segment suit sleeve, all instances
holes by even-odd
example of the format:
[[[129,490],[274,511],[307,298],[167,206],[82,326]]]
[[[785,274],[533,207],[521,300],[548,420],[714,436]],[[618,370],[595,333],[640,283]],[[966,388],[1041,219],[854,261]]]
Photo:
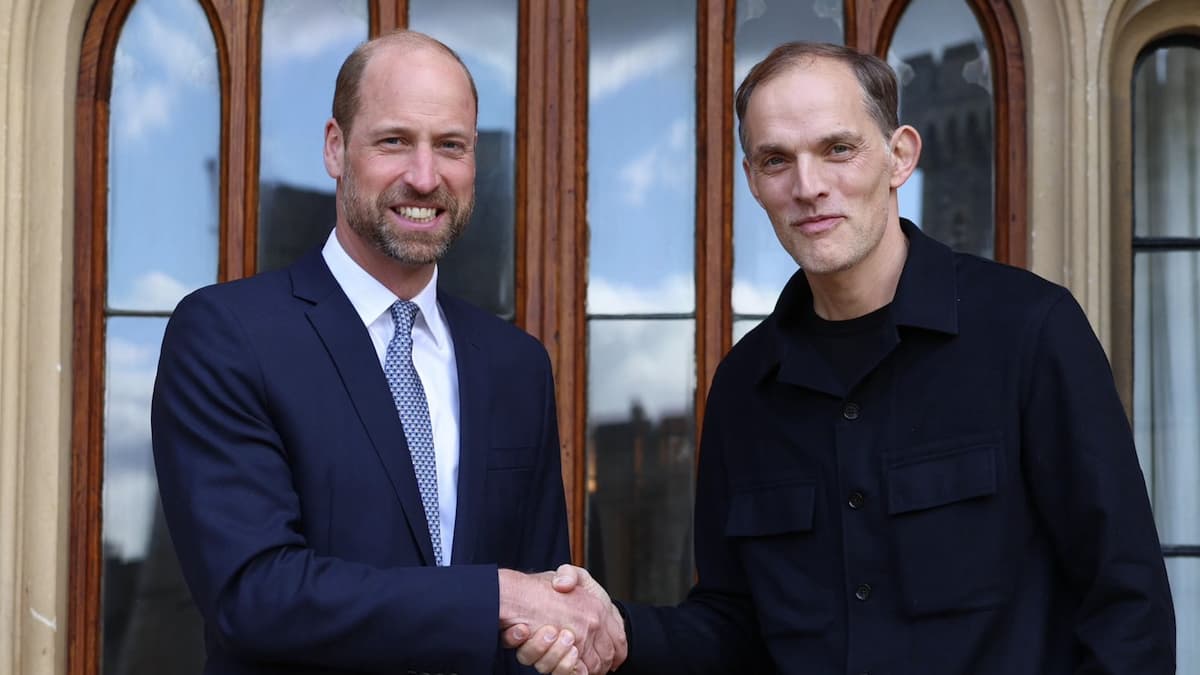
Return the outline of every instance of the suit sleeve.
[[[1081,658],[1077,673],[1175,673],[1175,628],[1172,601],[1160,545],[1129,425],[1114,385],[1108,361],[1081,308],[1065,289],[1049,308],[1027,354],[1022,409],[1022,441],[1027,477],[1039,512],[1050,533],[1060,564],[1081,600],[1074,617]]]
[[[152,402],[153,448],[163,507],[185,578],[207,625],[208,637],[238,660],[369,672],[446,671],[477,673],[489,672],[497,651],[498,590],[495,566],[415,567],[383,569],[317,554],[301,535],[301,502],[293,486],[290,459],[271,423],[271,413],[254,347],[235,315],[210,292],[202,291],[182,301],[167,326]]]
[[[722,401],[721,372],[719,368],[708,399],[701,442],[695,502],[694,525],[695,555],[698,581],[683,603],[675,607],[652,607],[629,603],[622,603],[629,631],[630,657],[620,671],[621,675],[652,675],[662,673],[685,675],[725,675],[729,673],[774,673],[761,639],[747,578],[732,540],[725,535],[730,499],[725,462],[727,449],[722,428],[726,414]]]
[[[531,505],[533,510],[525,530],[521,556],[524,572],[541,572],[571,561],[568,526],[561,463],[561,450],[556,410],[555,390],[550,363],[545,351],[539,347],[539,371],[542,375],[543,412],[537,460],[534,466],[533,488],[535,497]]]
[[[526,519],[520,550],[519,571],[541,572],[571,561],[569,533],[561,466],[561,450],[556,411],[555,390],[550,363],[544,349],[539,345],[535,372],[539,373],[542,383],[543,413],[532,486],[531,512]],[[536,670],[529,666],[522,666],[516,659],[515,650],[505,650],[497,656],[509,673],[536,675]]]

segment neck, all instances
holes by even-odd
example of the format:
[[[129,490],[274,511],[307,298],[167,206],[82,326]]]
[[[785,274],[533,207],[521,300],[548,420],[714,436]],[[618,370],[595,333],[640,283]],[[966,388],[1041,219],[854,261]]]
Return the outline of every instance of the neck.
[[[828,274],[806,276],[812,291],[814,310],[819,317],[833,321],[847,320],[863,316],[879,309],[892,302],[907,257],[908,241],[901,230],[898,220],[889,223],[880,241],[866,257],[848,269]]]
[[[403,263],[383,253],[352,231],[348,224],[340,220],[335,227],[335,235],[348,256],[368,273],[401,299],[410,300],[429,284],[435,268],[435,264],[414,265]]]

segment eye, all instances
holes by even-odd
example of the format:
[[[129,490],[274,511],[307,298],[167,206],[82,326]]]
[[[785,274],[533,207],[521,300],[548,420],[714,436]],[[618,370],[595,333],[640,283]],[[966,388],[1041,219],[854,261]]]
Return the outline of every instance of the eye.
[[[850,145],[843,143],[837,143],[832,145],[830,149],[831,154],[838,155],[842,155],[850,153],[852,151],[852,147]]]

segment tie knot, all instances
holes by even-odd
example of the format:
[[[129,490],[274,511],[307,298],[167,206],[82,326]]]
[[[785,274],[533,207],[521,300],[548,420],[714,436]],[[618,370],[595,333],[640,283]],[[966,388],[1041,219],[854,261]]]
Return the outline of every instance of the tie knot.
[[[402,332],[406,334],[410,334],[415,320],[415,317],[419,310],[419,306],[410,301],[402,299],[398,299],[391,305],[390,310],[397,332]]]

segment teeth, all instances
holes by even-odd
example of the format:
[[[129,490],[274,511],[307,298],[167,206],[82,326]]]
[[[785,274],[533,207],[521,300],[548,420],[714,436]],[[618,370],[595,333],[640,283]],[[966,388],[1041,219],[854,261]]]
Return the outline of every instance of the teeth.
[[[394,209],[396,213],[403,217],[416,222],[427,222],[432,220],[436,215],[437,211],[435,208],[419,207],[409,207],[398,207]]]

